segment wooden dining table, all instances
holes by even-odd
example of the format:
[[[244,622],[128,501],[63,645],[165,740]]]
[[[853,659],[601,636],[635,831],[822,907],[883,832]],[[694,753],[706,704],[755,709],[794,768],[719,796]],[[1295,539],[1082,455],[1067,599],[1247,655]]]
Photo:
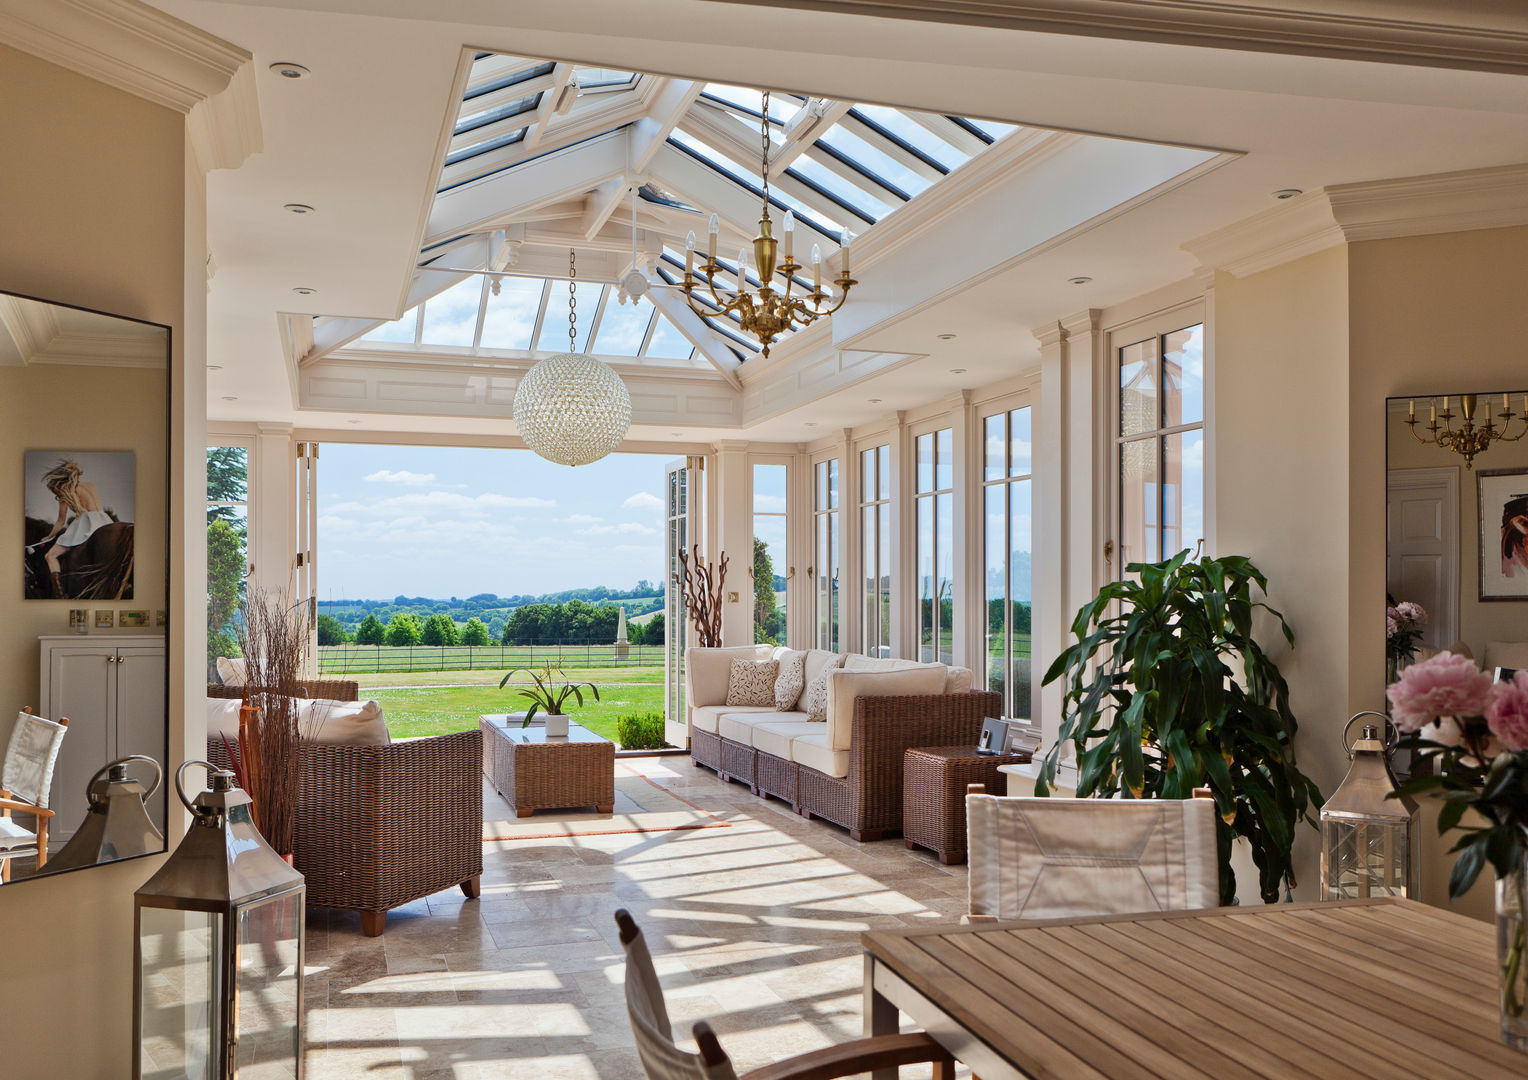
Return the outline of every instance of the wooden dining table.
[[[1494,927],[1412,901],[1386,899],[1347,902],[1303,903],[864,933],[866,1035],[894,1033],[904,1012],[983,1080],[1284,1080],[1345,1078],[1467,1080],[1528,1077],[1528,1055],[1500,1042]]]

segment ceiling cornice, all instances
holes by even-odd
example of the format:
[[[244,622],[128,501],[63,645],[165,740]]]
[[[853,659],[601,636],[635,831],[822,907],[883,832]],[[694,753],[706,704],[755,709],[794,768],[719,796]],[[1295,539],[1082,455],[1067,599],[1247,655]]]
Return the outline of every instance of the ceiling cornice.
[[[187,116],[188,135],[202,169],[235,168],[263,145],[251,53],[137,0],[0,0],[0,42]]]
[[[1528,225],[1528,164],[1333,186],[1298,196],[1269,210],[1183,244],[1205,267],[1222,270],[1238,277],[1260,272],[1342,243]]]
[[[716,2],[808,9],[823,12],[995,27],[1011,30],[1445,68],[1528,74],[1528,17],[1518,5],[1487,0],[1452,0],[1447,4],[1396,3],[1378,4],[1371,0],[1326,0],[1321,9],[1280,7],[1240,0],[710,0]]]

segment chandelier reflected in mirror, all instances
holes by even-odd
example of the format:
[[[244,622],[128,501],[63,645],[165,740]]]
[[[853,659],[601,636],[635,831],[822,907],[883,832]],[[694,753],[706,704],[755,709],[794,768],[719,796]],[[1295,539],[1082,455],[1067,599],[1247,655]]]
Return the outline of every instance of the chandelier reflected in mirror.
[[[739,250],[735,290],[718,289],[716,275],[725,269],[716,259],[720,219],[715,213],[709,220],[708,253],[698,275],[695,271],[696,237],[691,231],[686,239],[686,269],[682,288],[691,310],[705,318],[719,314],[738,317],[742,330],[759,340],[764,358],[769,356],[771,344],[783,333],[837,312],[856,282],[850,275],[850,247],[853,236],[846,228],[840,237],[841,273],[831,282],[838,289],[836,298],[821,287],[822,257],[820,246],[814,243],[810,256],[813,272],[812,291],[795,295],[796,273],[804,268],[793,259],[795,213],[787,211],[783,224],[784,243],[783,254],[773,233],[770,212],[770,172],[769,91],[762,92],[761,145],[762,210],[758,234],[753,240],[753,261],[758,287],[749,289],[746,248]],[[777,273],[783,276],[783,289],[777,291],[774,282]],[[708,291],[710,304],[703,298]]]
[[[1455,416],[1450,407],[1451,396],[1443,396],[1442,412],[1430,404],[1430,422],[1424,426],[1424,434],[1418,434],[1415,398],[1409,402],[1407,424],[1413,436],[1420,443],[1434,445],[1461,455],[1468,471],[1472,469],[1474,456],[1488,449],[1493,442],[1516,442],[1528,434],[1528,394],[1524,394],[1522,415],[1515,413],[1510,409],[1509,394],[1501,394],[1500,428],[1495,427],[1489,397],[1483,405],[1483,417],[1477,417],[1477,394],[1459,395],[1460,425],[1456,430],[1453,425]],[[1514,435],[1509,433],[1515,419],[1523,420],[1523,427]]]

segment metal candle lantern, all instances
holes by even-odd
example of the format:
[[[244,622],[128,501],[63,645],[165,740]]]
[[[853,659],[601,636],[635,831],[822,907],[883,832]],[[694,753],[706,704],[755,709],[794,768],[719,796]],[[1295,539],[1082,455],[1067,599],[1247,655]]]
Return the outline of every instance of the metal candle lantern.
[[[50,863],[50,870],[68,869],[124,859],[162,851],[165,838],[149,817],[146,806],[163,781],[163,772],[157,761],[144,755],[132,755],[109,763],[96,772],[86,787],[89,808],[86,817],[63,849]],[[128,764],[137,761],[153,766],[156,778],[148,789],[127,773]]]
[[[249,796],[234,785],[234,775],[202,760],[183,764],[175,776],[177,794],[193,815],[192,827],[166,863],[135,895],[135,1078],[142,1080],[228,1080],[302,1076],[302,989],[305,879],[267,844],[253,823]],[[208,768],[210,789],[188,801],[182,783],[183,773],[193,764]]]
[[[1370,716],[1378,722],[1363,724],[1361,736],[1349,749],[1351,765],[1347,775],[1320,812],[1322,839],[1322,899],[1351,899],[1388,896],[1418,898],[1420,891],[1420,834],[1417,803],[1409,797],[1390,798],[1399,785],[1389,762],[1398,735],[1384,714],[1364,712],[1352,716],[1344,730],[1344,744],[1354,724]]]

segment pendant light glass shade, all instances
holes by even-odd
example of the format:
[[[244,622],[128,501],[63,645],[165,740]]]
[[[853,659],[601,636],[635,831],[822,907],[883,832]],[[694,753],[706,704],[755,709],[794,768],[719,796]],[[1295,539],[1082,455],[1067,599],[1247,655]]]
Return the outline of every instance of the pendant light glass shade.
[[[601,459],[620,447],[631,425],[632,408],[630,396],[620,376],[605,363],[585,355],[566,353],[548,357],[532,367],[516,388],[513,404],[514,421],[528,448],[549,461],[573,467]]]

